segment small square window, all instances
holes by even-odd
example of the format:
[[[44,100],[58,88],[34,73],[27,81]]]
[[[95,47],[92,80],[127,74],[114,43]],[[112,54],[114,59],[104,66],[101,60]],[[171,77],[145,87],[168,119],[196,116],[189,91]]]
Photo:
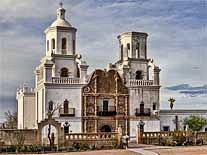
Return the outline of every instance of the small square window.
[[[168,126],[163,126],[163,131],[170,131],[170,127]]]
[[[205,128],[205,132],[207,132],[207,128]]]

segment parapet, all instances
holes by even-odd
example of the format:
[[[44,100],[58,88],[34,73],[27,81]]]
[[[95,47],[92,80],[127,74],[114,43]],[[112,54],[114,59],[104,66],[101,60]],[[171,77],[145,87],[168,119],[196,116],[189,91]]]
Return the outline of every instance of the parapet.
[[[20,95],[22,95],[26,93],[35,93],[34,88],[30,87],[29,87],[27,83],[24,83],[23,85],[18,88],[17,87],[17,92],[16,93],[17,97]]]

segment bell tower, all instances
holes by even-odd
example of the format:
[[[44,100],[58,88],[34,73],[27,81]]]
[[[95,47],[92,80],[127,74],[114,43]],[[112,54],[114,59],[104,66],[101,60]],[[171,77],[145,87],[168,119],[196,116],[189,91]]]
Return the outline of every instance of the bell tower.
[[[65,18],[65,14],[66,10],[63,8],[63,4],[61,2],[60,5],[56,12],[56,20],[45,30],[46,42],[46,55],[49,56],[53,54],[64,55],[75,55],[76,51],[76,33],[77,29],[72,26]]]
[[[131,59],[147,59],[147,33],[135,32],[125,32],[118,36],[119,44],[120,48],[119,53],[119,58],[121,61],[125,61]]]

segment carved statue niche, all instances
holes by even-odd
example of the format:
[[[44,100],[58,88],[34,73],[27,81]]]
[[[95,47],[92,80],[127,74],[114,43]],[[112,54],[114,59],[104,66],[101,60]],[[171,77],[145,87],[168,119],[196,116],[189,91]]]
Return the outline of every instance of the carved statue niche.
[[[89,106],[87,109],[87,113],[90,114],[94,114],[94,110],[95,112],[94,107],[90,106]]]
[[[119,106],[118,109],[118,114],[124,115],[125,113],[125,107],[123,106]]]
[[[92,120],[88,120],[87,123],[87,132],[94,132],[95,128],[95,122]]]
[[[125,104],[125,98],[123,97],[119,97],[118,100],[118,106],[126,105]]]
[[[89,93],[91,91],[90,86],[89,88],[88,86],[84,88],[84,93]]]
[[[86,103],[87,107],[86,106],[87,111],[86,109],[87,114],[92,115],[94,115],[95,110],[94,107],[94,103],[95,105],[94,101],[94,97],[92,96],[88,97],[87,98],[87,105]]]

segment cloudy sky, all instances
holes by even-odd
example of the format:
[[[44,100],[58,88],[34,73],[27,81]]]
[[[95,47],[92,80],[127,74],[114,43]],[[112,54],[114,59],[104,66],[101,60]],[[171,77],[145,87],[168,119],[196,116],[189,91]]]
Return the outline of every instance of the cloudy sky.
[[[186,109],[199,109],[207,108],[207,33],[206,29],[207,17],[207,0],[63,0],[65,10],[67,10],[66,15],[69,22],[78,29],[77,36],[77,50],[87,61],[90,66],[90,72],[95,68],[104,68],[110,62],[115,62],[118,57],[118,46],[117,35],[126,31],[140,31],[149,33],[148,42],[148,56],[154,59],[155,63],[162,69],[161,74],[161,82],[162,86],[161,95],[161,108],[169,108],[167,101],[168,97],[174,97],[176,100],[175,108]],[[49,26],[56,17],[56,10],[60,1],[50,0],[0,0],[0,7],[0,83],[0,119],[2,119],[4,114],[8,109],[15,110],[16,106],[15,95],[16,88],[24,82],[28,82],[32,87],[34,84],[34,70],[45,53],[45,43],[43,31]]]

